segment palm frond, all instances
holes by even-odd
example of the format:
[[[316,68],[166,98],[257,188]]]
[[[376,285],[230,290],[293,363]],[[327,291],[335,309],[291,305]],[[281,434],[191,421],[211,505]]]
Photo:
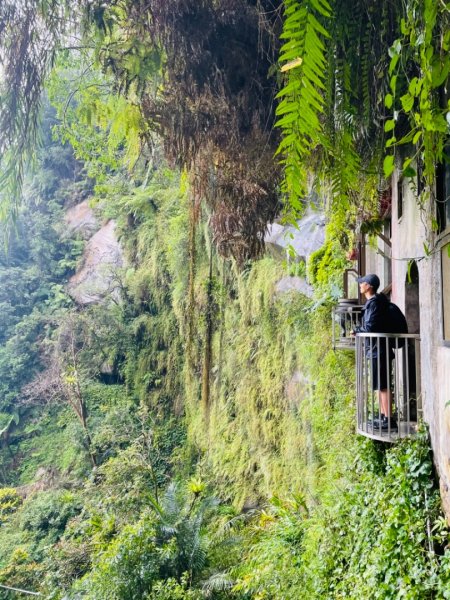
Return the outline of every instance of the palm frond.
[[[202,586],[203,592],[207,598],[214,597],[214,592],[224,592],[231,589],[234,585],[234,581],[227,572],[220,572],[212,575],[204,582]]]

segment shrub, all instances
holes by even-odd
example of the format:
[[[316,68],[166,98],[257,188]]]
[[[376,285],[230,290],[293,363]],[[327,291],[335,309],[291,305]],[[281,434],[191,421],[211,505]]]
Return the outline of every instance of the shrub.
[[[0,488],[0,525],[8,519],[8,516],[15,512],[22,502],[22,499],[17,492],[15,488]]]

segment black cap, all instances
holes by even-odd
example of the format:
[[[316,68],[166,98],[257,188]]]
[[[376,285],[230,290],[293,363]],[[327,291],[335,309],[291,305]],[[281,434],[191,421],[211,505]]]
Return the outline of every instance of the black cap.
[[[380,284],[380,280],[378,276],[375,274],[368,274],[366,275],[358,278],[358,283],[366,283],[372,287],[375,291],[379,288]]]

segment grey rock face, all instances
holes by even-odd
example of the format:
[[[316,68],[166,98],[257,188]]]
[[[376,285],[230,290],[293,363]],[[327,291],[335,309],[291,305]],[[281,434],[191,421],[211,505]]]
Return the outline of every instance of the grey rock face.
[[[98,229],[99,225],[94,213],[87,200],[86,200],[67,210],[65,217],[65,221],[67,228],[65,233],[70,236],[76,234],[78,234],[85,239],[89,239]]]
[[[310,211],[301,219],[297,222],[298,228],[291,225],[285,226],[278,223],[270,224],[265,239],[267,249],[275,255],[284,257],[289,246],[291,246],[298,258],[307,261],[310,255],[317,250],[324,244],[325,238],[325,216],[322,212]]]
[[[65,219],[68,235],[78,234],[87,240],[83,255],[82,265],[70,279],[67,288],[69,293],[76,302],[82,305],[107,301],[109,299],[119,300],[119,285],[118,270],[124,266],[123,253],[115,233],[115,223],[112,219],[101,227],[94,213],[86,200],[67,211]]]
[[[281,294],[293,291],[296,292],[301,293],[311,298],[313,294],[313,289],[307,282],[304,278],[296,276],[285,276],[278,281],[275,287],[275,294]]]
[[[325,214],[315,211],[309,211],[305,216],[297,222],[297,227],[290,225],[284,226],[278,223],[270,224],[265,238],[266,250],[276,258],[283,260],[292,255],[292,249],[295,255],[292,261],[302,261],[307,262],[311,254],[323,246],[325,239]],[[304,294],[309,297],[313,297],[313,289],[304,278],[296,276],[284,276],[278,282],[275,289],[276,294],[281,294],[293,291]]]
[[[86,245],[83,256],[83,266],[69,279],[68,290],[69,294],[80,304],[84,305],[104,301],[109,298],[119,300],[119,288],[118,269],[124,266],[123,254],[115,233],[115,223],[111,220],[97,231],[89,240]]]

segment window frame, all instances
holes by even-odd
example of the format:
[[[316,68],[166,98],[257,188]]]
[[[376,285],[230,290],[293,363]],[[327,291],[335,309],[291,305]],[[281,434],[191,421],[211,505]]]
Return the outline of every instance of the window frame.
[[[440,271],[440,295],[441,323],[442,323],[440,332],[442,345],[446,347],[450,347],[450,293],[446,296],[444,292],[444,285],[447,281],[444,281],[444,255],[447,254],[447,259],[449,264],[448,275],[448,281],[447,285],[450,289],[450,257],[447,253],[449,252],[448,248],[450,248],[450,227],[440,235],[440,263],[439,267]],[[444,301],[447,296],[448,300],[447,312]],[[449,324],[447,326],[445,317],[447,313]],[[448,330],[448,339],[446,336],[446,330]]]

